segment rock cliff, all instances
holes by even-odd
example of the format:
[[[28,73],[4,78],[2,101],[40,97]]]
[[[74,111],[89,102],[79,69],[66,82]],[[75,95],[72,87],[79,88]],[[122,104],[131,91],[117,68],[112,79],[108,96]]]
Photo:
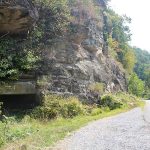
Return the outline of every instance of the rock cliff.
[[[108,55],[108,51],[106,42],[104,39],[104,18],[103,11],[105,10],[103,1],[98,1],[98,5],[101,9],[101,12],[97,18],[93,16],[91,17],[92,14],[87,13],[78,7],[74,7],[71,9],[72,13],[71,13],[74,19],[71,23],[71,28],[74,28],[73,32],[70,32],[59,38],[53,42],[53,45],[47,45],[47,47],[43,52],[46,68],[44,66],[41,71],[49,74],[47,79],[46,90],[53,93],[62,94],[62,93],[67,95],[74,94],[86,99],[94,100],[97,94],[89,88],[91,84],[104,83],[106,91],[111,92],[122,91],[126,91],[126,84],[125,73],[120,69],[115,60],[114,60]]]
[[[53,44],[48,44],[49,37],[47,36],[42,49],[42,56],[41,67],[37,71],[37,91],[41,93],[52,93],[70,95],[76,95],[80,97],[91,101],[95,101],[97,94],[89,88],[91,84],[103,83],[105,87],[105,91],[109,92],[122,91],[126,91],[126,84],[125,73],[120,69],[115,60],[112,59],[108,54],[108,50],[106,41],[104,39],[104,16],[103,12],[105,8],[105,4],[103,0],[97,1],[97,6],[101,8],[101,14],[100,12],[96,18],[91,11],[87,12],[79,7],[74,5],[71,9],[71,14],[73,18],[70,22],[70,26],[71,30],[53,40]],[[27,30],[33,23],[38,17],[36,8],[33,8],[32,4],[28,1],[24,1],[25,6],[21,4],[9,7],[0,6],[0,14],[1,18],[0,27],[0,32],[4,32],[9,31],[13,33],[18,33]],[[16,13],[10,15],[12,10]],[[46,16],[42,15],[42,19]],[[39,11],[39,16],[41,15]],[[11,28],[9,27],[14,26]]]

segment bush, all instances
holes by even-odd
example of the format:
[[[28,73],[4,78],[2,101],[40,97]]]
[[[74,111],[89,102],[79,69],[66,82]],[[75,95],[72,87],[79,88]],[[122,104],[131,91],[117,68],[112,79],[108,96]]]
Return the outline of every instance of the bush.
[[[44,101],[42,105],[43,106],[39,106],[34,109],[33,110],[31,114],[31,115],[33,118],[44,119],[53,119],[57,117],[58,117],[58,116],[60,113],[61,107],[59,98],[60,100],[61,98],[57,96],[48,96],[48,97],[46,96]]]
[[[109,95],[116,101],[116,102],[121,104],[123,106],[121,107],[129,108],[133,108],[138,106],[142,104],[141,102],[142,102],[140,98],[139,98],[134,95],[126,93],[120,92],[118,93]]]
[[[100,106],[105,107],[109,107],[110,110],[113,110],[121,107],[122,103],[117,101],[110,95],[106,95],[103,97],[102,98],[100,102]]]
[[[44,102],[42,106],[37,107],[32,111],[31,115],[33,118],[44,119],[53,119],[61,116],[62,117],[67,118],[71,118],[78,115],[82,113],[84,113],[85,109],[84,109],[82,104],[81,103],[77,98],[73,97],[68,98],[64,98],[60,96],[52,95],[48,95],[50,96],[46,96]]]
[[[71,118],[78,115],[83,113],[84,111],[82,104],[80,103],[78,99],[74,98],[70,98],[72,99],[68,99],[62,106],[61,113],[64,118]]]
[[[57,111],[52,108],[43,106],[40,106],[36,108],[32,111],[32,115],[31,116],[36,119],[52,119],[57,117]]]
[[[136,97],[135,96],[123,93],[118,93],[116,94],[111,94],[103,96],[100,101],[98,105],[83,105],[76,97],[72,97],[66,98],[61,96],[51,95],[45,96],[45,99],[42,105],[43,106],[39,106],[32,110],[31,114],[31,118],[32,117],[36,119],[48,120],[57,118],[58,117],[68,118],[72,118],[79,115],[98,115],[102,113],[104,110],[104,112],[108,112],[115,109],[123,107],[133,108],[134,107],[139,106],[140,100]]]

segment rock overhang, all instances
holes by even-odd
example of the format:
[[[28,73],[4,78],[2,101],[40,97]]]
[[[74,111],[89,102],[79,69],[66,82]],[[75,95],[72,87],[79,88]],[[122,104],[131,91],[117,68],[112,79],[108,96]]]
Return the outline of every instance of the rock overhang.
[[[32,3],[31,1],[24,0],[16,1],[18,0],[15,0],[11,1],[0,1],[0,34],[26,34],[28,31],[35,23],[38,19],[38,12],[36,8]]]

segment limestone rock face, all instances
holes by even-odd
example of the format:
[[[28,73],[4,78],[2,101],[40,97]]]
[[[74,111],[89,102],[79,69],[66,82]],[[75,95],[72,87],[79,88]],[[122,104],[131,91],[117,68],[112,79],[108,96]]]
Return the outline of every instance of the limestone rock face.
[[[111,92],[122,91],[126,91],[126,81],[125,74],[120,68],[114,60],[108,55],[106,43],[103,36],[104,34],[104,14],[103,16],[104,5],[105,5],[103,0],[97,0],[98,4],[97,3],[98,7],[101,7],[101,12],[98,16],[98,18],[95,18],[91,15],[75,6],[71,9],[73,17],[70,23],[71,32],[70,30],[62,36],[55,39],[50,45],[48,40],[52,40],[48,36],[44,39],[44,43],[41,52],[42,57],[41,66],[42,66],[37,72],[37,82],[35,83],[36,93],[42,93],[46,92],[67,95],[73,95],[78,96],[82,99],[85,99],[91,102],[98,100],[97,94],[92,92],[89,88],[90,85],[94,83],[102,83],[106,86],[106,91]],[[38,14],[36,9],[30,0],[14,0],[9,3],[0,3],[0,33],[5,33],[9,32],[13,34],[25,32],[31,27],[38,17]]]
[[[61,38],[57,39],[52,45],[47,46],[47,48],[43,51],[44,61],[42,69],[40,70],[41,74],[44,73],[48,73],[43,75],[43,77],[39,77],[39,81],[45,80],[47,80],[45,88],[41,87],[46,91],[51,93],[71,95],[77,95],[82,98],[84,98],[90,101],[96,100],[94,94],[89,89],[90,84],[97,83],[104,83],[105,87],[106,87],[106,91],[110,92],[121,91],[126,91],[126,83],[125,74],[118,66],[115,61],[110,56],[106,55],[107,52],[106,43],[104,40],[103,33],[104,23],[103,18],[103,14],[100,14],[100,17],[98,19],[86,17],[78,22],[79,18],[76,18],[76,22],[72,23],[76,30],[76,31],[67,34]],[[72,14],[78,16],[78,9],[74,8]]]
[[[1,1],[0,2],[0,33],[3,34],[25,34],[33,25],[38,18],[38,14],[37,10],[34,6],[30,0],[3,0]]]

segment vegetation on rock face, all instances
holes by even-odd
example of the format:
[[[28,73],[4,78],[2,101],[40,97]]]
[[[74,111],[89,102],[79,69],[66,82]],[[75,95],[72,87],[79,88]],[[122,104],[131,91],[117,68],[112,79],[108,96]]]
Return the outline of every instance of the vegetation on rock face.
[[[97,82],[89,85],[89,90],[93,92],[101,94],[101,95],[104,94],[105,90],[105,85],[106,84]]]
[[[39,9],[39,14],[40,14],[38,23],[37,24],[37,28],[40,29],[42,35],[41,37],[41,41],[45,43],[46,42],[51,42],[51,40],[56,38],[60,36],[68,29],[66,28],[69,23],[70,14],[70,10],[68,4],[68,0],[43,0],[35,0],[35,3]]]
[[[0,79],[3,80],[14,80],[18,79],[19,75],[26,72],[35,70],[37,66],[35,65],[37,62],[41,57],[43,46],[46,42],[52,43],[52,41],[51,40],[56,38],[56,36],[60,36],[66,30],[65,26],[66,27],[68,23],[68,19],[70,15],[68,4],[68,0],[44,0],[46,1],[41,0],[37,0],[34,2],[38,5],[39,9],[40,16],[39,21],[37,24],[27,36],[22,39],[22,37],[7,37],[9,36],[3,37],[0,41],[0,56],[1,60],[0,65]]]
[[[26,46],[22,47],[24,46],[19,43],[21,43],[19,39],[14,39],[16,40],[9,38],[5,38],[0,41],[0,59],[1,57],[0,66],[0,79],[4,80],[6,79],[13,80],[18,78],[19,74],[19,73],[24,72],[31,70],[35,68],[35,63],[38,58],[35,54],[33,50]]]

